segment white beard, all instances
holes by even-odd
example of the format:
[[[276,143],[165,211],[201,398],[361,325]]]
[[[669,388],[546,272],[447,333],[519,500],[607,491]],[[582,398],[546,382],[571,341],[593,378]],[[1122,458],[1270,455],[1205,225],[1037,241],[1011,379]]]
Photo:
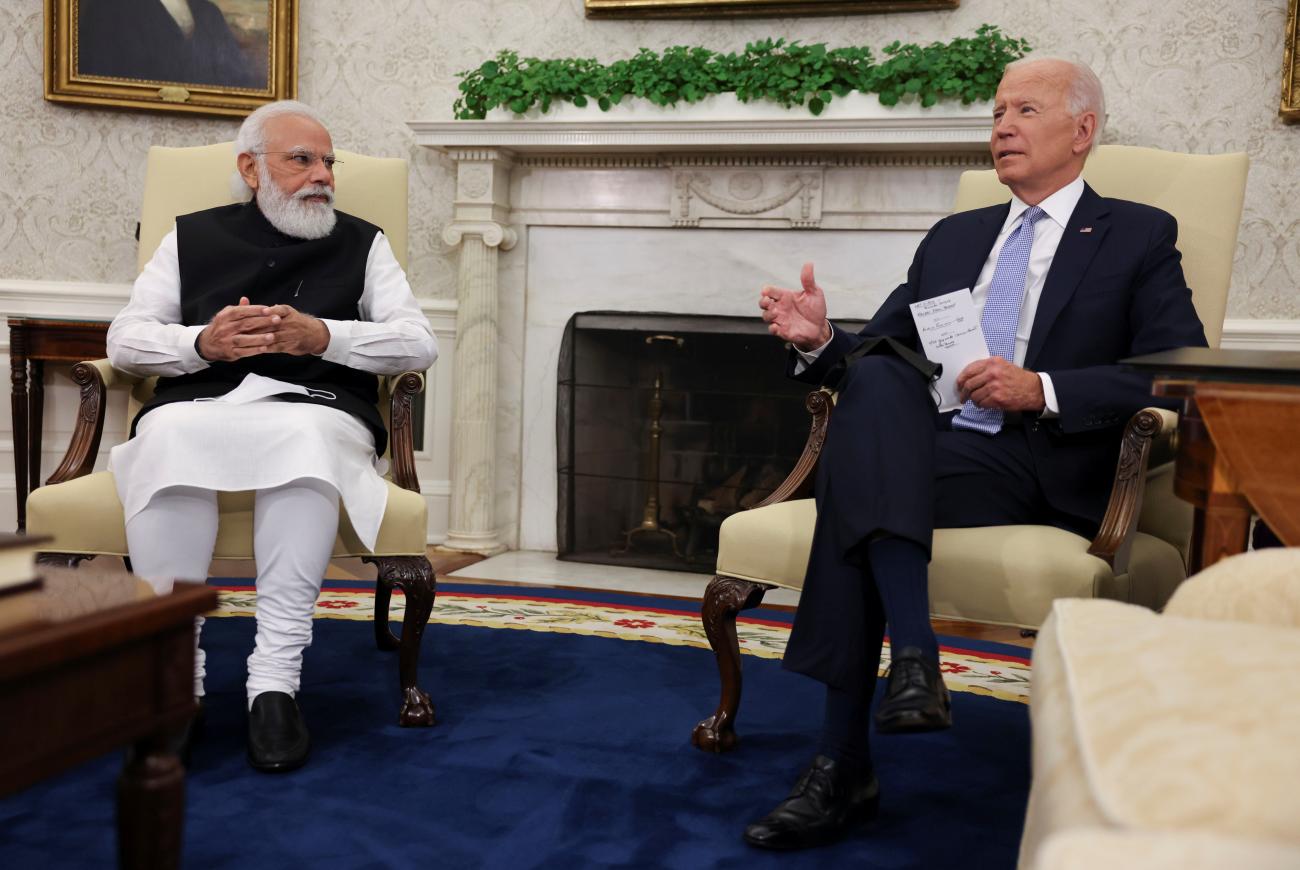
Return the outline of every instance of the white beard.
[[[327,185],[305,186],[291,195],[286,192],[272,179],[264,162],[259,159],[258,166],[259,187],[256,192],[256,202],[265,217],[278,230],[286,235],[302,239],[319,239],[328,236],[335,226],[334,193]],[[307,202],[305,197],[319,195],[327,197],[327,202],[322,204]]]

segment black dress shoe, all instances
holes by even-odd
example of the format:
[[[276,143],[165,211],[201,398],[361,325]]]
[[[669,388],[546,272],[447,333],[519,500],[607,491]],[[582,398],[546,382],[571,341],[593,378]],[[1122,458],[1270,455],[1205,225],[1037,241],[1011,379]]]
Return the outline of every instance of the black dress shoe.
[[[951,703],[949,693],[935,664],[927,661],[917,647],[905,647],[894,654],[887,676],[888,681],[885,695],[875,714],[876,730],[881,733],[919,732],[945,729],[951,726]]]
[[[879,783],[871,770],[856,771],[819,754],[800,778],[787,798],[766,816],[745,829],[744,838],[750,845],[773,850],[791,850],[827,844],[839,839],[856,827],[876,817],[879,803]]]
[[[299,709],[293,697],[284,692],[271,691],[258,694],[254,699],[248,716],[248,759],[252,767],[262,772],[282,772],[297,769],[306,761],[310,746],[310,738]]]

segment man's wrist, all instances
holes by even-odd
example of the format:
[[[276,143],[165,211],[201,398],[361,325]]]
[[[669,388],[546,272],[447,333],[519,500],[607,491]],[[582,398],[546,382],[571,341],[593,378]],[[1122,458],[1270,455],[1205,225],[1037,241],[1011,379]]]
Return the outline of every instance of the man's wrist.
[[[810,342],[805,346],[794,345],[796,349],[804,353],[812,353],[823,349],[831,340],[833,336],[833,332],[828,319],[823,324],[822,331]]]
[[[205,362],[211,363],[215,361],[215,360],[206,356],[203,352],[201,344],[203,336],[207,330],[205,329],[199,332],[194,341],[194,349],[199,358]]]
[[[332,337],[332,334],[328,326],[323,320],[316,318],[315,321],[318,333],[322,336],[318,341],[316,348],[312,350],[313,355],[322,356],[328,348]]]

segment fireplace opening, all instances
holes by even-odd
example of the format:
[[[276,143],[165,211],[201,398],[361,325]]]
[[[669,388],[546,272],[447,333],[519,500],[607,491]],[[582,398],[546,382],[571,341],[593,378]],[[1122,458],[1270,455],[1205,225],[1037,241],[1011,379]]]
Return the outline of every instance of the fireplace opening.
[[[560,559],[712,574],[716,558],[719,525],[729,515],[757,504],[783,481],[802,451],[811,422],[802,402],[812,386],[786,378],[787,351],[758,318],[594,311],[575,314],[566,325],[559,356],[557,406],[558,486],[557,539]]]

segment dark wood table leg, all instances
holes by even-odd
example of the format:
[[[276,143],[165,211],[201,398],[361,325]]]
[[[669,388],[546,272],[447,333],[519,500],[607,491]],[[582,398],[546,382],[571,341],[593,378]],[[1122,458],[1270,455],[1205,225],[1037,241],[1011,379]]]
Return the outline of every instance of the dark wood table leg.
[[[180,867],[184,805],[184,768],[174,751],[175,737],[165,729],[135,742],[119,779],[117,815],[119,866],[125,870],[173,870]]]
[[[1176,458],[1174,489],[1176,494],[1194,506],[1193,525],[1188,562],[1189,577],[1224,557],[1242,552],[1246,549],[1252,509],[1249,502],[1240,494],[1231,469],[1222,458],[1205,424],[1199,407],[1193,398],[1187,398],[1179,421],[1179,446]]]
[[[1209,502],[1204,509],[1197,508],[1194,517],[1194,530],[1193,541],[1198,546],[1189,553],[1189,576],[1224,558],[1244,552],[1247,548],[1250,522],[1252,514],[1248,504],[1243,504],[1241,498],[1234,496],[1222,497],[1217,493],[1211,493]]]
[[[29,481],[26,492],[29,494],[35,489],[42,485],[41,470],[43,428],[44,376],[44,362],[33,358],[29,363],[28,408],[28,440],[29,450],[28,473]]]
[[[12,414],[14,474],[16,493],[17,531],[25,531],[26,517],[25,504],[28,488],[27,448],[28,424],[26,335],[24,331],[10,326],[11,391],[11,410]]]

